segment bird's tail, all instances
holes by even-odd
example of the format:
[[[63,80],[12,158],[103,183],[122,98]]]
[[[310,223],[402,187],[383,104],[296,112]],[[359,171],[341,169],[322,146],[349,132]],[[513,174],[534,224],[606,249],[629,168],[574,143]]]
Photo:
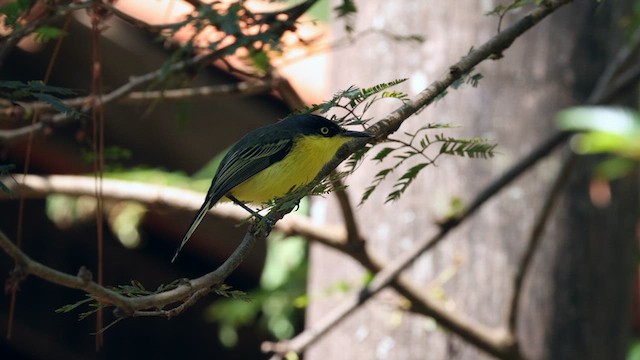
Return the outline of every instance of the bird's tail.
[[[176,259],[179,253],[184,246],[195,231],[207,213],[214,204],[219,200],[211,196],[207,196],[205,201],[199,210],[196,216],[193,220],[189,228],[185,234],[182,240],[171,261],[172,264]]]

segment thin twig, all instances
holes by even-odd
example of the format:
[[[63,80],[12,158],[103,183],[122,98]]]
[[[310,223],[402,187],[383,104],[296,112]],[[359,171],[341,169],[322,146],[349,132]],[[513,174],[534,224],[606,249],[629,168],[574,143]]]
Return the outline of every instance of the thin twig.
[[[158,99],[168,100],[201,97],[213,97],[236,96],[238,95],[247,96],[263,94],[272,90],[273,82],[269,80],[252,80],[229,84],[205,86],[191,88],[169,89],[153,91],[142,91],[132,92],[121,100],[129,102],[136,101]]]
[[[272,90],[273,80],[261,80],[253,81],[244,81],[231,84],[211,85],[198,87],[186,88],[168,89],[152,91],[133,91],[120,98],[121,102],[129,103],[140,101],[160,99],[166,100],[190,98],[203,97],[247,96],[266,93]],[[20,106],[24,112],[52,110],[52,105],[41,101],[28,102],[14,101]],[[89,104],[96,99],[90,96],[61,100],[62,103],[71,107],[81,107]],[[105,104],[117,99],[103,95],[101,98]],[[5,108],[3,116],[11,116],[12,108]],[[8,104],[4,107],[12,106],[12,104]],[[49,119],[45,118],[45,122]]]
[[[575,165],[577,158],[576,154],[571,154],[563,164],[560,171],[549,192],[539,213],[538,218],[535,223],[529,239],[527,243],[527,247],[517,269],[518,270],[514,278],[514,285],[508,314],[508,329],[513,334],[517,334],[517,318],[518,320],[520,298],[525,278],[537,249],[542,238],[543,231],[556,203],[560,196],[562,191],[566,184]]]
[[[619,74],[620,70],[625,63],[627,63],[640,46],[640,29],[637,29],[632,36],[631,41],[619,50],[612,61],[608,63],[602,74],[599,78],[586,103],[598,103],[610,93],[620,86],[612,87],[611,84],[612,80]]]
[[[178,28],[187,24],[186,20],[173,23],[159,24],[152,25],[136,17],[132,16],[125,12],[120,10],[115,6],[107,2],[102,2],[100,5],[112,13],[119,18],[139,28],[143,29],[152,33],[158,33],[166,29]]]

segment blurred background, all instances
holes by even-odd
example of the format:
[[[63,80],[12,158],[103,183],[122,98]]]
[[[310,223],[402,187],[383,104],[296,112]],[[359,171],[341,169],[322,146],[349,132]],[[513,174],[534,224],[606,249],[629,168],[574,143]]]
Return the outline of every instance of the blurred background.
[[[86,97],[97,91],[106,95],[140,76],[157,70],[165,74],[104,105],[105,178],[198,191],[204,194],[223,152],[247,131],[275,121],[304,106],[321,103],[351,86],[362,88],[407,78],[394,89],[413,97],[443,75],[459,59],[536,8],[536,1],[266,1],[239,2],[255,13],[295,16],[286,10],[304,6],[304,14],[295,14],[296,26],[278,36],[226,51],[223,57],[169,73],[171,64],[223,48],[242,36],[231,33],[247,13],[230,1],[208,6],[206,1],[160,0],[81,2],[6,1],[0,1],[5,26],[0,55],[0,78],[3,82],[1,164],[15,165],[14,172],[41,175],[91,175],[94,170],[96,128],[89,116],[58,123],[46,112],[30,149],[28,136],[4,136],[32,121],[27,105],[33,98],[12,99],[6,81],[46,80],[46,84],[72,90],[60,98]],[[566,141],[498,195],[433,250],[424,254],[402,275],[445,308],[493,329],[505,328],[518,267],[542,215],[548,215],[522,291],[515,330],[520,351],[530,359],[640,359],[635,340],[638,328],[637,295],[638,133],[633,133],[615,174],[598,172],[609,154],[574,156],[578,140]],[[419,162],[415,158],[399,165],[362,205],[357,204],[378,173],[396,160],[372,161],[373,151],[346,183],[356,225],[371,257],[384,265],[412,248],[417,242],[437,232],[442,221],[470,203],[477,194],[560,130],[554,118],[560,110],[579,105],[623,106],[637,110],[640,2],[636,0],[575,2],[560,8],[490,61],[483,63],[433,104],[407,120],[391,139],[405,141],[427,124],[451,124],[432,133],[467,139],[482,138],[498,146],[490,159],[446,156],[419,174],[399,200],[387,202],[403,173]],[[266,243],[260,243],[225,283],[248,294],[250,302],[211,294],[175,318],[128,318],[104,331],[104,345],[97,351],[95,314],[79,321],[78,316],[92,309],[83,305],[67,314],[55,310],[86,298],[82,292],[60,287],[31,276],[21,282],[14,311],[11,338],[7,339],[12,291],[0,299],[0,359],[271,358],[260,349],[263,342],[289,339],[320,322],[330,311],[365,285],[373,271],[342,251],[275,232]],[[138,282],[151,291],[176,279],[197,277],[216,268],[229,256],[247,229],[236,219],[208,216],[174,265],[168,262],[194,214],[193,209],[108,198],[104,204],[103,283],[113,286]],[[308,348],[304,359],[486,359],[494,358],[414,308],[394,290],[385,290]],[[35,260],[72,275],[83,265],[97,275],[96,202],[92,195],[72,196],[53,193],[24,200],[21,249]],[[298,211],[323,228],[344,224],[343,205],[332,194],[305,200]],[[16,197],[2,196],[0,203],[0,230],[15,241],[21,204]],[[376,122],[403,103],[393,98],[376,102],[363,117]],[[45,29],[10,45],[11,37],[31,24]],[[543,207],[559,177],[564,185],[551,210]],[[7,275],[15,265],[9,256],[0,255],[0,270]],[[183,89],[176,96],[154,93],[164,89]],[[115,320],[107,308],[104,323]],[[607,123],[608,114],[593,121]],[[86,101],[79,111],[91,108]]]

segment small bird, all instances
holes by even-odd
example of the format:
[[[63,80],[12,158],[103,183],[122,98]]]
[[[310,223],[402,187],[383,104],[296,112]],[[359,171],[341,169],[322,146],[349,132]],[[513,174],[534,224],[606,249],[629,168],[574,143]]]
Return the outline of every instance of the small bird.
[[[221,162],[214,176],[204,202],[184,236],[172,260],[174,262],[182,248],[190,238],[209,210],[224,197],[241,206],[255,216],[260,216],[255,212],[244,203],[263,203],[282,196],[295,188],[306,185],[314,179],[326,163],[332,159],[340,147],[354,138],[364,138],[372,136],[365,132],[351,131],[342,128],[333,122],[321,116],[310,114],[290,116],[279,122],[256,129],[248,133],[231,147]]]

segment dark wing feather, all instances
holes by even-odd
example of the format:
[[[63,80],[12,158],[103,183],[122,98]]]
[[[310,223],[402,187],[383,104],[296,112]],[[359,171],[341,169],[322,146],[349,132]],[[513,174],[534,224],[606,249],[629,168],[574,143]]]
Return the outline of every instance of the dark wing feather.
[[[285,138],[276,140],[272,142],[245,147],[239,150],[234,149],[242,146],[234,146],[222,161],[213,179],[205,201],[199,210],[184,236],[180,245],[171,261],[174,262],[178,254],[202,221],[207,212],[224,196],[234,188],[274,163],[279,161],[285,157],[292,148],[293,142],[292,138]]]
[[[209,195],[218,200],[234,188],[271,165],[281,160],[288,154],[292,147],[292,139],[281,139],[270,143],[262,144],[257,144],[229,154],[223,161],[213,180],[209,191]]]

